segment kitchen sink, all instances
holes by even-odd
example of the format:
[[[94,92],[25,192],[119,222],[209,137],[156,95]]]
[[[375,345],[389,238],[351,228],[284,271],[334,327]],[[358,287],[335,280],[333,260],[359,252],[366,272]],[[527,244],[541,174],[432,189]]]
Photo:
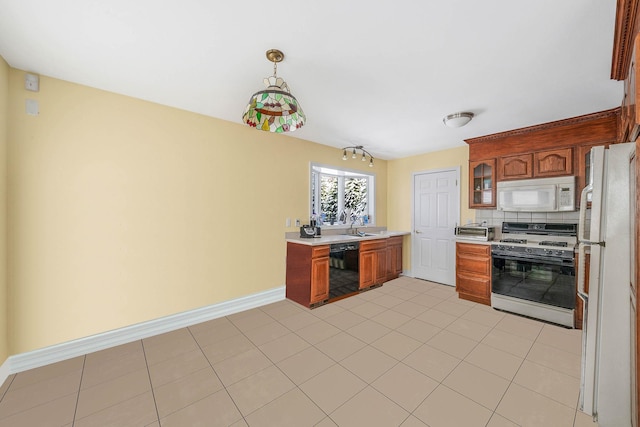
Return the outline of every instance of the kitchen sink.
[[[378,234],[371,233],[367,233],[349,234],[345,233],[344,236],[357,238],[366,237],[371,237],[378,236]]]

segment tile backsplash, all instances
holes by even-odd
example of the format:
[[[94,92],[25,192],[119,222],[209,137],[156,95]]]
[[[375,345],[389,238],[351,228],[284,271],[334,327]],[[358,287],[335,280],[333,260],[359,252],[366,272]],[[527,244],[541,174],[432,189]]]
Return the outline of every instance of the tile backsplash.
[[[480,223],[486,221],[488,226],[496,226],[500,227],[504,221],[519,222],[545,222],[578,223],[579,219],[579,211],[563,212],[507,212],[495,210],[479,209],[475,211],[476,215],[475,222]],[[587,216],[589,216],[590,210],[587,210]]]

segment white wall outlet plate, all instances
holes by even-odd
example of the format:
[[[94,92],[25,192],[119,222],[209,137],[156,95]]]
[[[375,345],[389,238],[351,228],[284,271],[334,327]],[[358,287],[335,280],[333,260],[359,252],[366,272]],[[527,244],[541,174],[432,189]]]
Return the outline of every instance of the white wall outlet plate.
[[[34,74],[28,73],[26,74],[25,75],[25,89],[31,91],[38,92],[39,90],[39,76]]]
[[[39,104],[37,100],[31,99],[27,99],[26,102],[26,114],[35,116],[39,115]]]

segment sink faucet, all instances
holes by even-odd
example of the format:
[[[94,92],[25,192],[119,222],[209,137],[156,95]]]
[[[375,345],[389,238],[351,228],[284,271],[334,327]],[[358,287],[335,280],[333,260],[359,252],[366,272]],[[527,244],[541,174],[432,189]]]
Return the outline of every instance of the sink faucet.
[[[349,233],[353,235],[358,235],[365,234],[360,232],[359,231],[357,226],[354,231],[354,225],[355,224],[359,222],[362,227],[364,225],[363,221],[361,217],[360,218],[356,217],[355,219],[352,219]]]
[[[354,235],[358,234],[358,230],[357,226],[354,230],[354,225],[355,221],[352,221],[350,226],[349,233],[349,234]]]

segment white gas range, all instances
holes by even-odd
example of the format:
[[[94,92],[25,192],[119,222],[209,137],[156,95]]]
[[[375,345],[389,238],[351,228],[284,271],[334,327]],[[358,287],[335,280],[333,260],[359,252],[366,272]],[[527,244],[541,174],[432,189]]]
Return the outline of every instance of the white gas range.
[[[574,249],[577,243],[577,224],[551,223],[522,223],[504,222],[502,226],[502,240],[492,243],[492,307],[570,327],[574,327],[574,315],[576,292]]]

